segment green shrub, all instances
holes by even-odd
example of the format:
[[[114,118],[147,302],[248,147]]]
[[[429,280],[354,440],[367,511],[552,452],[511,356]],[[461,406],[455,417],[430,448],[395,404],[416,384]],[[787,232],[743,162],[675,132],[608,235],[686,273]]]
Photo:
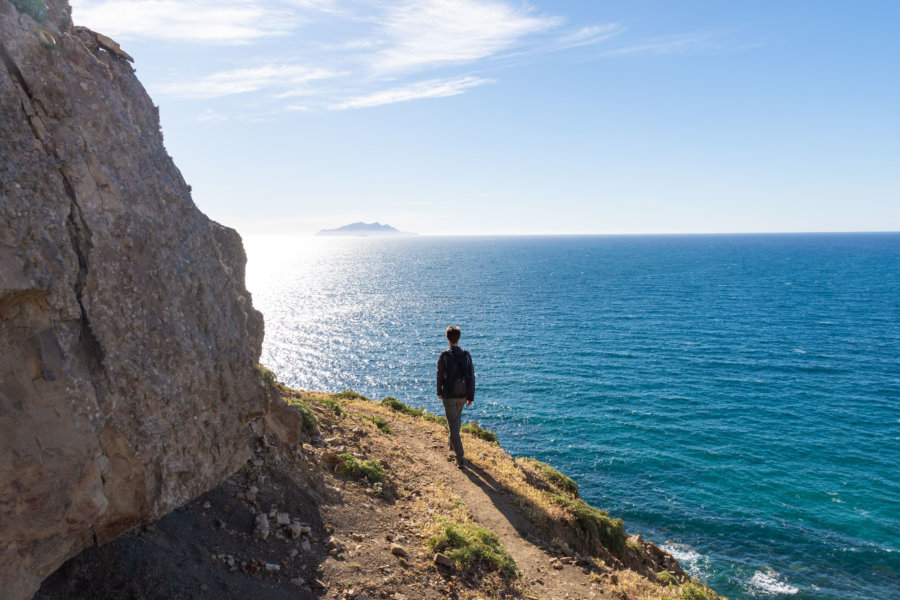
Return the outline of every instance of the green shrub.
[[[425,411],[422,416],[423,419],[430,422],[445,426],[447,426],[448,422],[446,417],[433,414],[429,412]]]
[[[400,412],[415,417],[420,417],[424,414],[424,409],[416,409],[409,406],[393,397],[386,397],[381,400],[381,403],[395,411]]]
[[[661,571],[656,574],[656,578],[662,583],[668,586],[678,585],[677,579],[674,574],[668,571]]]
[[[497,437],[493,431],[483,429],[476,421],[472,421],[461,426],[461,431],[468,433],[488,442],[494,443],[498,443]]]
[[[720,600],[720,596],[710,588],[696,581],[692,581],[685,584],[680,590],[682,599],[685,600]]]
[[[640,556],[644,556],[645,553],[643,547],[637,542],[630,539],[626,541],[626,545],[636,553]]]
[[[532,458],[525,458],[525,460],[535,467],[541,473],[546,477],[550,484],[559,491],[565,492],[573,496],[578,497],[579,487],[577,483],[551,466],[547,464]]]
[[[285,402],[294,408],[300,413],[302,420],[302,429],[305,431],[312,431],[316,429],[317,425],[317,420],[314,413],[306,403],[298,398],[293,397],[291,398],[285,398]]]
[[[379,430],[386,434],[390,435],[394,432],[390,428],[388,423],[385,419],[378,417],[366,417],[366,419],[374,423]]]
[[[414,408],[393,397],[386,397],[381,400],[382,404],[395,411],[415,417],[423,419],[430,422],[445,426],[447,425],[447,421],[446,417],[433,414],[425,410],[424,407]],[[492,435],[491,431],[487,433]]]
[[[338,471],[343,474],[353,477],[365,477],[372,483],[384,483],[386,479],[386,474],[378,461],[373,459],[361,461],[356,458],[350,453],[343,453],[339,455],[343,461],[338,467]]]
[[[438,520],[442,527],[440,533],[429,540],[428,544],[433,551],[443,553],[463,567],[470,570],[480,567],[493,571],[499,571],[506,576],[513,577],[517,575],[517,567],[515,561],[506,549],[501,545],[497,534],[485,528],[472,524],[461,524],[442,518]]]
[[[371,400],[368,397],[362,394],[356,392],[352,390],[343,390],[343,391],[330,395],[334,399],[359,399],[369,401]]]
[[[323,398],[318,401],[325,406],[333,411],[337,416],[341,416],[346,414],[337,401],[331,398]]]
[[[37,21],[42,22],[46,21],[49,15],[48,12],[48,5],[42,0],[11,0],[13,5],[17,8],[19,12],[27,14]]]
[[[571,510],[573,515],[572,525],[581,540],[587,548],[591,548],[595,540],[604,546],[614,555],[621,558],[626,544],[626,538],[624,525],[621,519],[610,518],[607,512],[591,506],[580,499],[572,499],[550,492],[543,492],[552,501]]]
[[[277,378],[274,372],[263,365],[259,363],[258,367],[262,375],[265,382],[269,385],[275,386],[278,383]]]

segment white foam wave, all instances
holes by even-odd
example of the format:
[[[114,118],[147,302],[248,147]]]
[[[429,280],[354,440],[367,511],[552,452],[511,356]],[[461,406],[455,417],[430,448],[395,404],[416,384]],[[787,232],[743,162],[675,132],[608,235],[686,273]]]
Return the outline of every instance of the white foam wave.
[[[786,582],[782,576],[773,569],[767,567],[763,567],[755,572],[749,582],[751,586],[766,593],[771,594],[792,595],[798,593],[799,589]]]
[[[710,567],[708,558],[696,551],[693,547],[686,544],[674,542],[665,542],[661,547],[675,558],[685,571],[687,571],[691,576],[699,578],[702,580],[706,579],[710,571]]]
[[[670,554],[680,563],[685,562],[689,563],[696,562],[703,556],[690,546],[685,544],[670,542],[669,541],[661,547]]]

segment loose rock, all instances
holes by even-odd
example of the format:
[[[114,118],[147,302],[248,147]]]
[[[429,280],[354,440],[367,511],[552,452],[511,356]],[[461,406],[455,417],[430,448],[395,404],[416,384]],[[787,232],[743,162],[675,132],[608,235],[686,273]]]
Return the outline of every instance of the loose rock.
[[[302,526],[299,525],[299,523],[292,523],[290,526],[289,531],[291,538],[295,539],[299,537],[302,533]]]
[[[339,455],[333,452],[325,452],[321,457],[324,462],[328,464],[335,464],[343,462]]]
[[[434,563],[447,567],[453,568],[455,565],[454,561],[449,557],[441,553],[436,553],[433,558]]]
[[[256,517],[255,522],[255,528],[253,534],[254,537],[261,539],[266,539],[269,535],[270,529],[267,515],[263,513],[259,513]]]

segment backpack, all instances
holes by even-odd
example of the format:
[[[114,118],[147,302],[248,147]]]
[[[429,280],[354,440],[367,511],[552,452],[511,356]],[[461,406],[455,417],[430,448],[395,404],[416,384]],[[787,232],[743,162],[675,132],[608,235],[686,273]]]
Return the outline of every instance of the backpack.
[[[451,398],[460,398],[468,396],[468,375],[471,358],[468,352],[463,351],[462,356],[458,358],[453,352],[451,352],[447,371],[445,377],[445,388]]]

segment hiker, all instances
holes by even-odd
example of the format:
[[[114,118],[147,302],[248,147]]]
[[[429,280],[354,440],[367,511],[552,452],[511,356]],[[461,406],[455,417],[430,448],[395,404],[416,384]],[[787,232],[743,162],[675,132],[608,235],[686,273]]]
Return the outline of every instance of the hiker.
[[[470,353],[457,346],[462,332],[458,326],[449,326],[445,332],[451,348],[442,352],[437,363],[437,394],[443,403],[449,428],[449,441],[451,450],[455,453],[457,465],[460,469],[465,467],[464,453],[460,433],[462,409],[473,404],[475,388],[475,373]]]

